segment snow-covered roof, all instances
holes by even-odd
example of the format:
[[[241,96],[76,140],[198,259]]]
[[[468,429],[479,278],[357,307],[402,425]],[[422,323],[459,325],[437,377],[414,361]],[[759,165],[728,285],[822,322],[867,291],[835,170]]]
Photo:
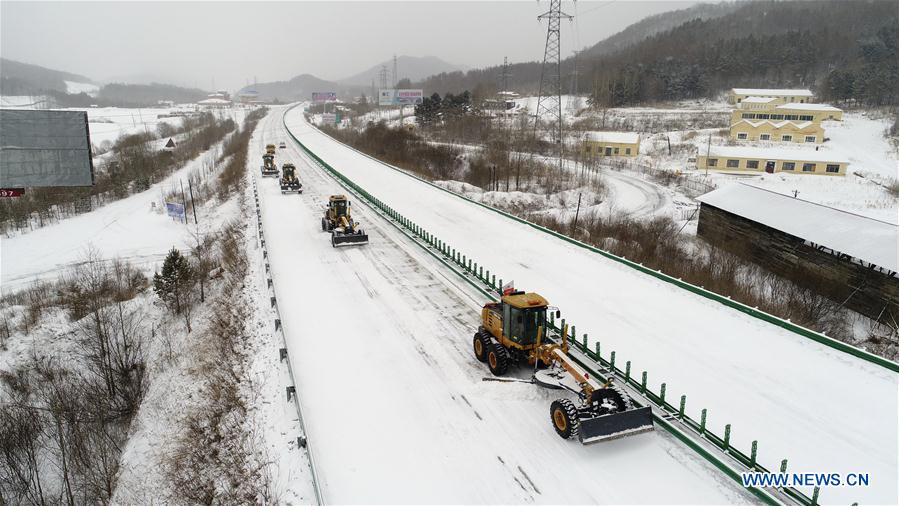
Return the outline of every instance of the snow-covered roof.
[[[221,105],[228,104],[232,103],[228,100],[216,98],[208,98],[210,99],[205,99],[197,102],[197,104],[204,105]]]
[[[803,103],[788,103],[776,106],[776,109],[793,109],[798,110],[821,111],[828,111],[837,112],[842,110],[833,106],[825,104]]]
[[[742,103],[769,103],[773,101],[777,100],[777,98],[769,97],[749,96],[742,100]]]
[[[745,184],[739,183],[722,187],[699,197],[700,202],[746,218],[786,233],[893,271],[899,270],[899,226],[886,222],[858,215],[812,202]]]
[[[814,95],[810,90],[806,89],[759,89],[737,88],[733,88],[734,94],[741,95],[748,95],[763,96],[767,95],[788,96],[805,96],[810,97]]]
[[[830,163],[849,163],[846,159],[832,153],[807,149],[775,148],[744,146],[712,146],[708,151],[710,157],[750,158],[774,160],[800,161]],[[699,149],[699,155],[704,156],[707,149]]]
[[[598,142],[623,143],[635,144],[639,142],[639,134],[632,132],[620,132],[598,131],[587,132],[587,140]]]
[[[765,124],[769,124],[776,128],[781,128],[789,124],[791,124],[799,129],[804,129],[815,124],[810,121],[796,122],[788,120],[779,121],[767,120],[753,120],[743,119],[734,124],[735,125],[742,123],[746,123],[756,128]]]

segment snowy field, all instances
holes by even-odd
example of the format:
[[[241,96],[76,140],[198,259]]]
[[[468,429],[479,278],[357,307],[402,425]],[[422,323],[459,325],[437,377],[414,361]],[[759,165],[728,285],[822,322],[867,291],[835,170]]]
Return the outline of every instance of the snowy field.
[[[592,504],[611,503],[715,504],[752,502],[752,497],[662,430],[589,447],[557,437],[551,426],[547,410],[558,392],[548,392],[531,385],[482,381],[490,373],[471,355],[471,336],[477,324],[482,297],[442,267],[430,256],[360,202],[352,201],[355,218],[362,223],[371,240],[367,246],[334,249],[320,227],[321,208],[328,195],[346,191],[312,164],[291,141],[288,150],[279,150],[275,160],[297,162],[304,191],[302,195],[281,195],[276,180],[257,178],[273,278],[312,448],[326,503]],[[276,111],[266,129],[266,142],[286,137]],[[640,486],[650,478],[657,486]]]
[[[287,125],[299,139],[335,167],[406,216],[504,278],[514,280],[519,288],[538,291],[563,310],[568,320],[601,341],[604,350],[616,350],[620,360],[633,360],[636,370],[649,370],[651,383],[667,382],[669,396],[688,395],[687,411],[697,418],[702,407],[709,408],[709,426],[721,434],[726,423],[734,424],[733,443],[746,450],[754,438],[759,440],[759,461],[776,470],[782,458],[788,458],[791,470],[826,470],[840,473],[864,468],[873,474],[873,484],[867,489],[826,489],[821,495],[824,502],[897,503],[897,377],[890,372],[685,291],[488,211],[391,169],[332,140],[306,123],[298,109],[287,115]],[[466,337],[458,346],[468,346]]]
[[[110,259],[116,257],[128,260],[151,274],[171,247],[188,248],[195,242],[192,234],[194,226],[192,222],[188,226],[167,216],[164,211],[163,196],[167,193],[180,190],[180,184],[189,173],[213,162],[215,149],[205,153],[148,190],[108,204],[88,213],[75,216],[21,235],[0,238],[0,282],[4,293],[17,290],[38,279],[53,279],[67,267],[82,260],[89,249],[93,247],[103,258]],[[212,226],[221,212],[210,210],[208,216],[202,216],[203,210],[197,209],[204,227]]]

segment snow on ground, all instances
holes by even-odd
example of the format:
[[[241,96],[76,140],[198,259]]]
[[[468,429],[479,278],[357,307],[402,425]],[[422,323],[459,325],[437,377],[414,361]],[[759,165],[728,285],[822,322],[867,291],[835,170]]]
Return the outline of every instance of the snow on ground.
[[[822,125],[825,129],[825,137],[831,138],[829,142],[824,145],[836,153],[840,153],[850,161],[849,173],[860,173],[879,176],[885,178],[899,179],[899,149],[896,145],[892,145],[884,134],[889,128],[889,121],[885,119],[876,119],[863,112],[859,113],[845,113],[842,121],[825,121]]]
[[[7,108],[25,109],[34,108],[46,108],[48,103],[52,102],[52,98],[45,96],[24,96],[0,95],[0,107]]]
[[[547,410],[552,400],[560,395],[531,385],[482,381],[490,372],[471,355],[471,338],[484,299],[359,201],[352,201],[355,218],[362,223],[372,242],[364,246],[334,249],[320,227],[320,214],[327,195],[346,192],[319,169],[313,167],[292,142],[285,155],[298,165],[303,195],[281,195],[275,180],[257,178],[272,273],[300,398],[304,408],[310,444],[327,503],[489,503],[496,504],[623,503],[712,504],[752,502],[752,497],[662,430],[591,446],[560,439],[552,429]],[[284,137],[283,126],[274,121],[266,131],[274,138]]]
[[[617,350],[618,361],[632,360],[636,371],[648,370],[651,385],[666,381],[670,398],[688,394],[687,411],[698,420],[701,408],[709,408],[709,426],[720,435],[726,423],[733,423],[732,443],[747,452],[753,438],[759,440],[759,462],[771,469],[779,468],[780,460],[788,457],[791,470],[841,472],[865,470],[872,474],[872,484],[868,489],[833,488],[822,490],[822,502],[897,503],[897,493],[897,389],[899,377],[883,369],[686,291],[470,203],[384,166],[313,129],[296,109],[287,114],[288,128],[317,154],[393,208],[503,278],[515,280],[518,288],[539,291],[562,310],[568,321],[601,342],[604,350]],[[469,346],[467,334],[457,336],[459,348]]]
[[[99,91],[100,87],[96,84],[76,82],[72,81],[64,81],[66,86],[66,92],[69,94],[74,94],[85,93],[90,96],[96,96]]]
[[[176,127],[180,126],[184,120],[180,117],[158,118],[158,115],[163,115],[178,111],[185,111],[181,108],[126,108],[109,107],[105,108],[70,108],[64,110],[87,110],[91,142],[94,144],[99,145],[106,141],[113,142],[122,135],[128,135],[143,132],[155,133],[159,124],[166,123]]]
[[[137,266],[152,272],[171,247],[188,248],[194,243],[192,221],[188,226],[165,215],[163,197],[168,192],[180,191],[180,183],[189,173],[213,162],[216,150],[212,148],[148,190],[111,203],[88,213],[75,216],[25,234],[12,237],[0,237],[0,282],[5,293],[19,289],[36,279],[54,278],[60,271],[73,263],[80,261],[89,247],[94,247],[103,258],[110,259],[116,257],[127,259]],[[197,212],[204,227],[212,226],[222,215],[221,210],[211,209],[205,211],[201,208]]]

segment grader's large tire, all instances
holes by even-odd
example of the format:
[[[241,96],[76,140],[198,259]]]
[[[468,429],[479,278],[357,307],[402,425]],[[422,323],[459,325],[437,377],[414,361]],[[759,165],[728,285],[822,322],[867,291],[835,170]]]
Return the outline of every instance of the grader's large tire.
[[[496,376],[502,376],[507,372],[510,360],[508,350],[498,343],[491,343],[487,355],[487,360],[488,366],[492,374]]]
[[[487,362],[487,355],[491,345],[490,340],[485,338],[481,332],[474,333],[473,342],[473,349],[475,357],[481,362]]]
[[[570,399],[561,398],[553,402],[550,409],[551,419],[554,428],[558,435],[564,439],[577,438],[579,431],[579,422],[577,416],[577,409]]]

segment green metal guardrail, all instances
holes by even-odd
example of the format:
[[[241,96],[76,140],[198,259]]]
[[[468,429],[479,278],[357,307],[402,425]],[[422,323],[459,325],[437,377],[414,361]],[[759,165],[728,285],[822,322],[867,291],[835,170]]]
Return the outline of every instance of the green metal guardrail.
[[[655,422],[677,438],[733,480],[742,485],[739,472],[688,436],[679,428],[672,425],[669,419],[674,418],[696,435],[708,441],[736,463],[751,471],[770,472],[757,461],[757,441],[753,441],[751,453],[747,455],[730,444],[731,424],[726,424],[724,437],[716,435],[706,425],[708,412],[703,408],[701,421],[697,421],[685,413],[686,395],[682,395],[677,407],[668,402],[665,396],[666,385],[662,382],[659,393],[653,392],[647,381],[649,372],[643,371],[639,382],[632,375],[631,361],[627,361],[625,369],[621,369],[616,363],[616,352],[612,351],[608,359],[601,357],[601,344],[597,341],[593,350],[589,349],[586,333],[581,340],[575,339],[576,329],[571,324],[571,344],[593,363],[573,357],[579,364],[604,381],[608,379],[608,375],[614,375],[641,393],[645,400],[664,412],[668,416],[653,415]],[[487,297],[495,300],[501,291],[502,280],[483,266],[402,215],[334,168],[309,149],[288,128],[288,134],[312,159],[343,186],[365,200],[374,208],[385,215],[394,226],[421,240],[419,244],[430,254],[459,275],[468,283]],[[810,506],[816,505],[819,491],[816,487],[812,499],[792,487],[781,491],[799,504]],[[767,504],[779,504],[778,500],[764,489],[749,487],[750,491]],[[556,340],[568,326],[563,319],[561,325],[557,325],[552,314],[548,326],[550,339],[554,333]],[[781,472],[786,472],[787,458],[781,461]]]
[[[437,185],[427,180],[384,162],[350,146],[346,147],[400,173],[452,195],[563,240],[596,253],[661,280],[667,282],[701,296],[715,301],[739,311],[830,347],[857,357],[895,372],[899,373],[899,363],[884,358],[796,324],[742,303],[671,276],[596,247],[582,242],[504,211],[474,200]]]

